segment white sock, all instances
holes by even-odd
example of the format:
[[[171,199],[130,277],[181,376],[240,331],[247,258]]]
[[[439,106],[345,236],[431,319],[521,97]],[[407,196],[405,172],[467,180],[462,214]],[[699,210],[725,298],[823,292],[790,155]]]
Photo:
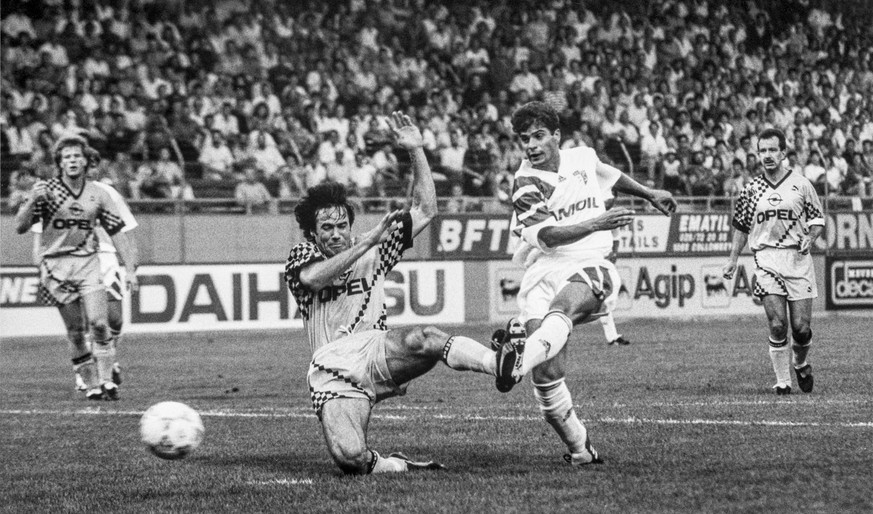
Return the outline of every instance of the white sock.
[[[534,384],[534,394],[546,421],[552,426],[571,453],[579,453],[585,450],[585,442],[587,438],[587,429],[577,417],[573,408],[571,394],[563,379],[546,384]]]
[[[452,336],[447,341],[443,351],[443,361],[451,368],[457,370],[469,370],[486,373],[496,377],[496,353],[492,350],[472,339],[462,336]]]
[[[553,311],[546,315],[539,329],[530,334],[526,340],[521,372],[526,375],[531,369],[557,355],[566,344],[573,325],[569,318],[561,312]]]
[[[89,353],[73,359],[73,369],[82,379],[88,389],[93,389],[100,386],[98,370],[92,354]]]
[[[614,314],[610,313],[600,318],[600,322],[603,328],[604,332],[607,342],[611,342],[615,340],[620,337],[617,331],[613,315]]]
[[[375,451],[371,451],[373,455],[374,461],[369,474],[402,472],[408,471],[406,461],[393,457],[384,457],[380,455]]]
[[[771,361],[777,380],[777,385],[784,386],[791,386],[790,365],[791,355],[789,351],[787,338],[780,341],[774,341],[771,337],[769,340],[769,353]]]
[[[102,344],[94,342],[93,350],[93,354],[97,364],[97,368],[100,384],[111,382],[112,378],[113,365],[115,364],[116,352],[113,339],[109,339]]]

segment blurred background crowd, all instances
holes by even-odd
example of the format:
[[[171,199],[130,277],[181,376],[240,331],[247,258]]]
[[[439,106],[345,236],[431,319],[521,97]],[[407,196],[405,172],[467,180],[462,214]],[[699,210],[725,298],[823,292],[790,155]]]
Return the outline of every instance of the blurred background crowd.
[[[251,207],[298,196],[308,187],[325,179],[346,183],[361,197],[403,196],[408,186],[408,156],[394,151],[386,118],[395,109],[409,114],[421,128],[438,187],[448,210],[477,209],[476,197],[497,199],[481,205],[507,206],[513,174],[524,155],[508,123],[513,109],[533,99],[545,100],[560,113],[564,145],[596,147],[602,159],[647,182],[685,196],[731,197],[758,171],[754,133],[768,126],[783,129],[788,137],[788,166],[811,179],[821,195],[869,198],[873,193],[873,5],[865,0],[830,2],[818,0],[538,0],[312,0],[2,0],[2,131],[2,194],[13,207],[37,179],[53,176],[52,144],[66,133],[83,134],[103,157],[95,175],[132,199],[235,198]]]

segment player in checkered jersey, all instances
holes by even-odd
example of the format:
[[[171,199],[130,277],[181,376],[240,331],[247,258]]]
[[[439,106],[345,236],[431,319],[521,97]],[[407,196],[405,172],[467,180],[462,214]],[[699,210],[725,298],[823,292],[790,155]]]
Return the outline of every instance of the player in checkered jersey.
[[[783,166],[786,149],[786,137],[779,129],[765,129],[758,136],[758,157],[765,171],[742,190],[736,203],[733,224],[735,229],[730,259],[723,269],[724,278],[731,279],[735,273],[739,254],[748,242],[754,255],[756,265],[754,294],[762,299],[769,324],[769,354],[777,381],[774,387],[776,394],[785,395],[791,392],[791,356],[788,351],[788,327],[791,326],[793,364],[799,388],[806,393],[811,392],[814,384],[811,365],[807,361],[812,335],[810,327],[813,300],[817,295],[816,279],[810,250],[824,228],[824,219],[819,198],[809,180]]]
[[[102,280],[107,296],[108,329],[117,349],[121,342],[123,323],[123,301],[125,290],[117,249],[112,239],[106,232],[100,224],[94,228],[98,241],[98,255]],[[124,225],[120,232],[124,238],[129,236],[125,235],[139,225],[125,200],[117,190],[109,185],[95,180],[93,184],[105,190],[116,204]],[[30,228],[34,235],[34,248],[36,264],[39,265],[39,256],[42,240],[42,223],[36,223]],[[117,360],[113,365],[112,382],[117,385],[122,385],[121,367]],[[132,266],[136,270],[138,259],[138,253],[134,238],[128,238],[131,253],[136,260]],[[79,373],[75,373],[76,389],[87,393],[87,386]],[[137,287],[137,281],[133,281],[133,288]],[[91,338],[86,331],[86,340]]]
[[[35,184],[28,198],[16,214],[16,231],[23,235],[36,223],[41,224],[43,233],[38,257],[45,303],[57,306],[65,325],[70,344],[74,370],[81,376],[87,387],[86,396],[90,399],[118,400],[118,386],[111,381],[116,349],[107,322],[107,300],[101,278],[95,227],[100,224],[112,238],[127,269],[128,288],[136,283],[136,256],[127,237],[119,233],[125,226],[116,205],[107,192],[86,179],[87,169],[99,160],[99,155],[81,137],[65,137],[58,141],[54,150],[55,162],[61,172],[58,177]],[[93,352],[86,343],[85,332],[90,325],[94,343]]]
[[[394,113],[389,121],[398,145],[410,152],[414,174],[412,205],[408,211],[396,210],[389,213],[373,228],[356,238],[351,233],[355,217],[344,186],[334,183],[324,183],[311,188],[295,209],[295,216],[306,240],[292,247],[286,266],[286,280],[300,310],[313,354],[307,377],[313,406],[319,418],[330,455],[341,470],[349,474],[397,472],[415,469],[438,469],[444,466],[431,461],[417,463],[398,453],[382,456],[367,447],[367,428],[372,407],[383,399],[404,394],[411,380],[429,371],[440,361],[457,370],[470,370],[497,376],[496,352],[469,338],[449,335],[433,327],[387,330],[384,286],[385,276],[397,263],[406,249],[412,246],[413,238],[425,228],[436,214],[436,199],[433,179],[423,151],[423,137],[407,115]]]
[[[515,175],[512,230],[520,239],[512,260],[525,269],[517,298],[520,312],[519,318],[510,320],[499,352],[497,389],[506,393],[530,371],[536,399],[545,418],[570,450],[564,459],[575,466],[603,462],[590,443],[587,430],[575,413],[570,392],[565,382],[566,344],[575,325],[591,322],[612,311],[618,296],[620,278],[614,264],[606,258],[613,246],[612,230],[632,223],[634,211],[626,208],[605,209],[606,191],[612,190],[646,199],[654,208],[668,216],[677,206],[669,191],[648,189],[612,166],[601,161],[592,148],[558,149],[561,138],[558,113],[544,102],[529,102],[512,114],[512,126],[522,143],[526,156]]]

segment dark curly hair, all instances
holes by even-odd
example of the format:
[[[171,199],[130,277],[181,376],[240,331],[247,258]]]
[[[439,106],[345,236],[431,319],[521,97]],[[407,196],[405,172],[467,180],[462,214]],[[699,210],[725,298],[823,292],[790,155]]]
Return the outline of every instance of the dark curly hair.
[[[316,230],[316,217],[319,210],[332,207],[340,207],[345,209],[349,220],[349,226],[353,225],[355,217],[354,209],[347,197],[347,190],[343,185],[335,182],[324,182],[308,189],[306,194],[294,210],[296,220],[307,241],[313,241]]]
[[[538,122],[551,132],[553,132],[561,127],[557,111],[546,103],[538,101],[534,101],[525,104],[513,113],[511,120],[513,131],[518,134],[528,129],[533,125]]]

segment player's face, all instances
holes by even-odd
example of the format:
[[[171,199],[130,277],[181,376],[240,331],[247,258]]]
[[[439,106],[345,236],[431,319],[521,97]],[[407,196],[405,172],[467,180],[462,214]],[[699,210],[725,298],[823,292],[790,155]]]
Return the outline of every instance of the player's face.
[[[778,137],[772,137],[770,138],[758,140],[758,157],[765,170],[770,172],[778,170],[785,157],[784,152],[780,149]]]
[[[558,129],[551,133],[547,128],[540,123],[535,123],[526,130],[518,134],[524,149],[526,156],[533,166],[539,169],[557,172],[559,163],[558,157],[560,136],[560,130]]]
[[[84,174],[87,162],[80,146],[69,146],[61,149],[60,160],[60,167],[63,175],[72,178],[77,178]]]
[[[331,257],[349,248],[351,243],[351,225],[345,208],[341,207],[327,207],[316,212],[316,225],[315,242],[324,255]]]

